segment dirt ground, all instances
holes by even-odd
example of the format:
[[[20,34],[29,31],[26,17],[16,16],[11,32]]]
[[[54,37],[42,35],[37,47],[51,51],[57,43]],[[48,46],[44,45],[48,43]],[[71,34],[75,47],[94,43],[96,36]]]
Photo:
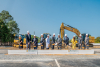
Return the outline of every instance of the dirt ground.
[[[11,50],[19,50],[19,48],[18,47],[6,46],[0,46],[0,49],[4,49]],[[68,48],[67,45],[64,49],[64,47],[60,50],[73,50],[70,45]],[[89,49],[95,49],[100,48],[100,46],[96,46],[92,47],[89,47]],[[38,46],[37,50],[41,50],[41,46]],[[58,50],[57,45],[56,47],[55,45],[54,50]],[[78,47],[76,47],[75,50],[79,50]],[[34,50],[33,46],[32,48],[31,46],[31,50]],[[23,50],[27,49],[25,48],[24,46]],[[50,46],[49,50],[52,50]],[[83,49],[85,48],[81,49],[80,50],[85,50]],[[43,49],[46,50],[46,48]]]

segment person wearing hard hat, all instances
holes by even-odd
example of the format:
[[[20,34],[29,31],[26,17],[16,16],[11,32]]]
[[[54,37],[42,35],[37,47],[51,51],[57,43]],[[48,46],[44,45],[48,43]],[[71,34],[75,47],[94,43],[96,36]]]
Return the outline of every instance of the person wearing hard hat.
[[[62,45],[62,39],[60,38],[60,34],[58,34],[57,43],[58,49],[61,49]]]
[[[23,41],[21,37],[21,35],[19,35],[19,49],[23,49]]]
[[[27,50],[29,45],[29,49],[30,51],[31,41],[31,33],[30,35],[29,31],[27,31],[26,40],[26,48]]]
[[[32,40],[34,48],[35,49],[37,49],[38,44],[38,40],[34,34],[34,38]]]
[[[85,49],[89,49],[89,39],[88,34],[86,34],[85,41]]]
[[[80,49],[81,48],[82,50],[82,42],[83,40],[81,36],[83,35],[79,34],[81,35],[78,37],[78,48]]]
[[[52,44],[51,48],[54,49],[55,41],[55,34],[54,32],[52,39]]]
[[[50,40],[49,35],[47,35],[46,42],[46,49],[49,49],[50,44]]]
[[[69,37],[68,39],[67,34],[65,34],[64,42],[68,49],[69,43]]]
[[[77,41],[75,40],[75,36],[74,34],[72,41],[71,39],[72,45],[72,49],[74,49],[75,51]]]
[[[41,40],[40,41],[41,49],[44,49],[45,41],[45,37],[44,39],[43,34],[41,34]]]

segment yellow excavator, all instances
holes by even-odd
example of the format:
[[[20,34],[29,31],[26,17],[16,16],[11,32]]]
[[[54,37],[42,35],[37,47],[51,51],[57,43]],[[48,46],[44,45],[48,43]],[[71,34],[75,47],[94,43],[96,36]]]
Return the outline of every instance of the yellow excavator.
[[[23,47],[26,48],[26,40],[25,35],[22,34],[14,34],[14,42],[13,47],[19,47],[19,35],[21,35],[21,37],[23,41]]]
[[[66,24],[65,23],[65,26],[63,22],[60,27],[60,32],[62,40],[63,40],[64,34],[64,29],[65,29],[74,33],[79,37],[80,33],[81,34],[79,30]],[[95,37],[89,36],[89,43],[94,43]],[[87,34],[82,34],[83,40],[84,42],[85,39],[85,35]]]

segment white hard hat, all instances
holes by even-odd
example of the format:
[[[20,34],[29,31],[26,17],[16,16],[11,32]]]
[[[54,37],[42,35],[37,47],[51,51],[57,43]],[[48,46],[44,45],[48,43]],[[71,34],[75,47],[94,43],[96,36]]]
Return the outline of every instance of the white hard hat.
[[[81,33],[80,36],[82,36]]]
[[[55,33],[52,34],[55,35]]]
[[[75,37],[75,36],[76,35],[72,36]]]
[[[29,31],[26,32],[29,33]]]
[[[88,35],[87,33],[86,35]]]
[[[21,37],[21,35],[18,36]]]
[[[35,35],[34,34],[34,36],[35,36]]]
[[[41,35],[43,35],[42,33]]]
[[[64,35],[67,36],[67,34]]]
[[[47,36],[49,36],[48,34]]]

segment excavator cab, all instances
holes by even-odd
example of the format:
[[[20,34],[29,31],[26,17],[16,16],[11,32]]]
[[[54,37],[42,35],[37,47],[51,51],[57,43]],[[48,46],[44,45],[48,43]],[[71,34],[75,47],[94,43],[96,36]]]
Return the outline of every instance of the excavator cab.
[[[46,40],[48,34],[50,36],[52,35],[48,33],[44,33],[43,36]]]

